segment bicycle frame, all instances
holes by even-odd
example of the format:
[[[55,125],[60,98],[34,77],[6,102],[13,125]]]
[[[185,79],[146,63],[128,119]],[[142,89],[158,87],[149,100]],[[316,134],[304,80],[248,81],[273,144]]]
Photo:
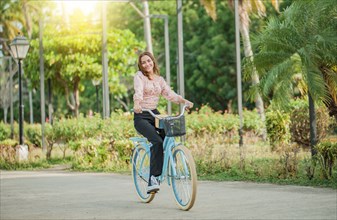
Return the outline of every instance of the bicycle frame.
[[[176,143],[174,137],[165,137],[164,139],[163,146],[164,160],[163,162],[162,173],[159,177],[160,182],[164,182],[166,177],[168,177],[168,168],[169,162],[175,167],[175,163],[173,159],[172,150],[175,147],[180,145],[182,143]],[[151,154],[150,148],[152,147],[152,143],[146,143],[147,138],[135,137],[130,139],[133,140],[131,141],[137,142],[141,145],[146,149],[146,153]],[[172,176],[176,176],[177,175],[175,170],[173,168],[172,173],[173,171]],[[145,156],[144,158],[143,156],[141,163],[142,164],[143,164]],[[148,181],[148,178],[143,180]],[[168,180],[168,185],[170,185],[170,183]],[[133,150],[137,150],[137,146],[136,148]]]
[[[162,170],[162,174],[159,177],[160,182],[163,182],[167,173],[167,170],[169,162],[170,161],[172,165],[176,165],[174,163],[172,152],[172,149],[177,146],[181,144],[182,143],[176,143],[174,137],[171,137],[165,136],[163,143],[163,148],[164,158]],[[146,148],[146,152],[150,154],[151,156],[150,148],[152,145],[151,143],[147,143],[147,138],[135,137],[130,139],[135,142],[139,142],[142,146]],[[181,115],[175,116],[171,116],[171,118],[177,118],[181,117],[184,113],[187,106],[188,105],[184,105],[180,114]],[[154,114],[151,110],[147,109],[143,109],[143,111],[146,111],[150,113],[153,117],[158,118],[158,116]],[[173,172],[173,176],[176,176],[176,173],[174,169]],[[143,161],[140,163],[143,164]],[[168,183],[170,185],[169,180]]]
[[[180,144],[175,142],[174,137],[165,137],[163,145],[164,159],[163,164],[162,173],[159,178],[160,181],[164,183],[165,177],[168,177],[168,168],[169,162],[174,166],[175,166],[175,162],[174,162],[172,153],[172,149]],[[173,169],[172,171],[173,171],[172,175],[175,176],[176,176],[176,170]],[[169,177],[168,179],[168,185],[170,185]]]

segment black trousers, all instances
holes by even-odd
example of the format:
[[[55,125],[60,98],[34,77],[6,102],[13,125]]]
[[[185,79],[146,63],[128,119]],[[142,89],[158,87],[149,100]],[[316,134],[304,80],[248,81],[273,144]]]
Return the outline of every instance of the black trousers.
[[[162,172],[163,160],[163,142],[165,135],[165,133],[163,129],[159,129],[155,127],[155,119],[150,113],[146,112],[141,112],[143,113],[134,113],[134,126],[138,133],[139,133],[148,139],[148,141],[152,143],[151,151],[150,164],[150,178],[152,174],[153,175],[156,176],[160,176]],[[156,109],[152,111],[156,114],[160,114],[158,110]]]

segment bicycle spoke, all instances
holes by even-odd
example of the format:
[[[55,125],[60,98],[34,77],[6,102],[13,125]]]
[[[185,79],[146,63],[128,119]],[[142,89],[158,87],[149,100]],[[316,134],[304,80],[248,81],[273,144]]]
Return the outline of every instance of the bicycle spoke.
[[[195,200],[196,188],[196,175],[194,162],[192,157],[189,151],[183,146],[179,146],[174,150],[173,155],[173,161],[176,163],[172,164],[171,170],[173,169],[172,173],[176,174],[172,178],[172,186],[175,197],[177,202],[181,208],[181,209],[186,210],[190,209],[193,205]]]
[[[132,175],[134,180],[135,188],[136,186],[136,191],[139,197],[143,202],[147,202],[147,203],[152,201],[154,197],[154,195],[147,194],[147,188],[149,176],[149,166],[150,162],[149,155],[144,147],[139,147],[134,151],[133,160]]]

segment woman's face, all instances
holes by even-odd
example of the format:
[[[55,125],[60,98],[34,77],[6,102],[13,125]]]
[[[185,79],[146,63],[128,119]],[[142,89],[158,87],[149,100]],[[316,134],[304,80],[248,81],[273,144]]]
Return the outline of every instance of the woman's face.
[[[145,55],[143,57],[142,55],[140,62],[141,60],[141,65],[143,69],[144,70],[149,73],[153,73],[153,70],[154,64],[152,60],[149,56]]]

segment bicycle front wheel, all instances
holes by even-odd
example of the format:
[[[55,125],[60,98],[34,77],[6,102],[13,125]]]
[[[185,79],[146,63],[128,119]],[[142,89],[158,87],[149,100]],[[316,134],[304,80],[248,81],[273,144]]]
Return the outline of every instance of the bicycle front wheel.
[[[139,146],[134,150],[132,160],[132,175],[137,194],[141,201],[147,203],[151,202],[154,198],[155,194],[147,194],[147,189],[149,177],[150,167],[150,155],[148,151],[143,146]]]
[[[170,172],[172,176],[170,178],[172,182],[172,187],[174,196],[179,208],[186,211],[192,208],[194,204],[196,196],[197,190],[197,176],[196,172],[195,163],[190,151],[186,147],[182,146],[177,146],[173,151],[173,161],[175,162],[170,164]]]

